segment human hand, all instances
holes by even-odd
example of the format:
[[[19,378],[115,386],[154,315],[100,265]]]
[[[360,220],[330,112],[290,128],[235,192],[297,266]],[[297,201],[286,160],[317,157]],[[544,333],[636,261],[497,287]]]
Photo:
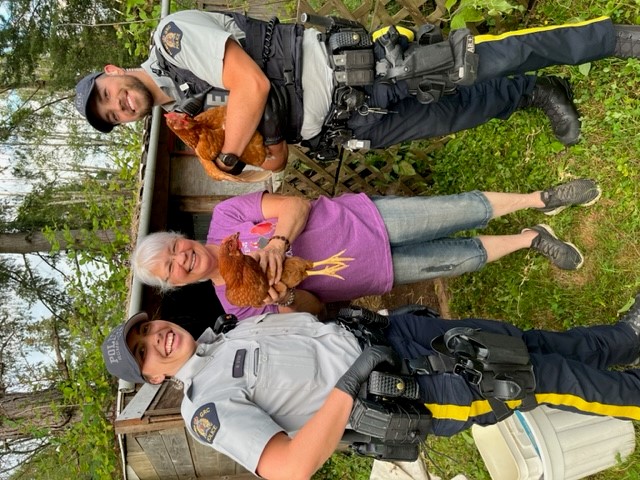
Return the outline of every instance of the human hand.
[[[346,371],[334,387],[350,395],[355,399],[360,389],[361,384],[367,380],[372,370],[380,363],[386,362],[392,365],[397,364],[399,360],[397,355],[391,347],[377,345],[366,347],[350,368]]]
[[[265,160],[261,166],[263,169],[277,172],[281,171],[286,167],[288,158],[288,145],[285,140],[280,143],[266,146],[266,155]]]
[[[280,304],[284,302],[288,299],[289,294],[289,290],[287,286],[282,282],[278,282],[278,283],[270,287],[268,291],[268,295],[263,301],[264,305]]]
[[[270,286],[277,284],[280,280],[282,273],[285,254],[284,246],[279,246],[274,243],[271,243],[261,250],[254,251],[249,254],[259,263],[261,269],[266,274]]]

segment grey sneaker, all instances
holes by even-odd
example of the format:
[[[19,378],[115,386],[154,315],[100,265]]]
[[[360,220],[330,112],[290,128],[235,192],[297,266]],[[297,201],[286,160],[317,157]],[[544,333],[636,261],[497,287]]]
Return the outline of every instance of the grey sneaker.
[[[541,194],[541,198],[545,205],[545,207],[537,209],[548,215],[554,215],[560,212],[569,206],[590,206],[598,201],[602,192],[600,187],[594,180],[588,179],[577,179],[567,183],[546,189]]]
[[[577,270],[583,265],[584,261],[583,256],[576,246],[571,243],[559,240],[549,225],[540,224],[533,227],[525,229],[522,231],[531,230],[538,232],[538,236],[533,239],[531,248],[537,251],[546,257],[557,267],[564,270]]]

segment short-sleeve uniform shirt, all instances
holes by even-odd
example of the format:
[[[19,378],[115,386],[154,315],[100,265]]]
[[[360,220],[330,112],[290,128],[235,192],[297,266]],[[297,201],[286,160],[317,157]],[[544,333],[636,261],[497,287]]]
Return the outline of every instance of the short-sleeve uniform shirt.
[[[141,66],[165,93],[176,100],[182,97],[169,77],[156,75],[158,49],[168,61],[180,68],[188,70],[214,87],[224,90],[222,75],[226,42],[231,38],[238,42],[245,38],[245,33],[239,29],[231,16],[219,13],[188,10],[175,13],[164,18],[159,24],[154,34],[155,49],[151,51],[149,58]],[[324,45],[317,40],[318,30],[308,29],[304,32],[303,51],[303,72],[302,77],[304,118],[301,134],[303,138],[310,138],[319,133],[330,107],[333,88],[333,72],[330,66]],[[162,105],[165,110],[175,109],[175,103]]]
[[[337,381],[352,364],[362,350],[351,333],[336,324],[319,322],[314,316],[303,312],[275,316],[267,314],[246,319],[228,334],[216,335],[209,329],[199,338],[197,351],[175,376],[184,383],[185,396],[182,406],[182,415],[191,434],[199,441],[227,455],[253,473],[268,441],[278,432],[295,433],[318,411]]]

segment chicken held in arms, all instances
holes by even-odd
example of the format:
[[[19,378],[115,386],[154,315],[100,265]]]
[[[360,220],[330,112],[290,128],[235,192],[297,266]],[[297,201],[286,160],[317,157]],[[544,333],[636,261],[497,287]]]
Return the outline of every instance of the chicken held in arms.
[[[259,308],[263,306],[269,290],[269,281],[259,264],[253,257],[244,254],[241,250],[241,244],[238,233],[226,237],[220,245],[219,258],[219,271],[226,284],[226,295],[229,302],[235,306]],[[313,275],[325,275],[345,280],[337,273],[347,267],[352,258],[342,257],[344,250],[329,258],[315,262],[294,256],[285,258],[281,281],[288,288],[293,288],[299,284],[306,278]],[[324,267],[318,270],[313,270],[318,267]]]
[[[188,146],[194,150],[207,174],[215,180],[224,180],[236,182],[254,182],[261,181],[269,177],[272,173],[262,170],[246,170],[237,175],[232,175],[219,169],[214,161],[221,151],[224,141],[224,124],[226,112],[226,107],[216,107],[207,110],[193,117],[181,112],[170,112],[165,114],[167,126]],[[264,144],[262,135],[256,131],[240,158],[246,165],[260,166],[264,163],[266,156],[266,148]]]

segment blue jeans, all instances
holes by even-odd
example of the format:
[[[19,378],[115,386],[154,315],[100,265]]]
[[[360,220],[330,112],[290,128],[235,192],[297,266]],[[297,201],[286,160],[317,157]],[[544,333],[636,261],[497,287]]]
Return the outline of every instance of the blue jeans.
[[[443,196],[405,197],[371,197],[374,204],[380,213],[388,232],[394,273],[394,284],[398,285],[441,277],[454,276],[478,270],[486,264],[487,253],[480,241],[476,238],[450,237],[455,233],[466,230],[486,227],[493,214],[491,205],[483,193],[475,191],[460,194]]]

